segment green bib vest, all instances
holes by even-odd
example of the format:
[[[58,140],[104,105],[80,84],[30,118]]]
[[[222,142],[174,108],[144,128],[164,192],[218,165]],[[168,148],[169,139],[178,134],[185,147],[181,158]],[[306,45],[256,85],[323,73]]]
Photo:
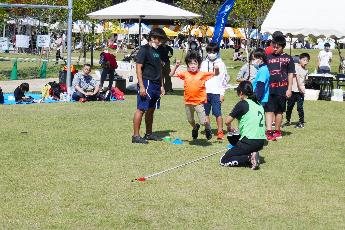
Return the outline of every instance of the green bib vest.
[[[241,138],[246,137],[249,139],[266,139],[265,130],[265,116],[263,107],[249,99],[246,99],[247,104],[248,103],[249,107],[249,111],[240,119],[239,126],[241,137]]]

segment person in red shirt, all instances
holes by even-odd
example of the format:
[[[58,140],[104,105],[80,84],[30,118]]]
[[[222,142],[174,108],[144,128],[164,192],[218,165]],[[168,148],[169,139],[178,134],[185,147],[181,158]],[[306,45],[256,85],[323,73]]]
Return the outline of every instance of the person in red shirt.
[[[201,56],[195,52],[191,52],[186,55],[185,61],[187,65],[187,71],[178,73],[176,75],[176,69],[180,66],[180,62],[178,59],[170,74],[171,77],[177,77],[184,81],[184,94],[185,108],[188,121],[193,128],[192,133],[193,139],[197,139],[200,126],[194,119],[194,112],[196,112],[199,118],[201,124],[205,126],[205,134],[207,139],[209,140],[212,138],[212,134],[210,124],[207,120],[205,112],[204,105],[207,101],[207,96],[206,91],[205,82],[214,76],[219,74],[219,66],[214,66],[215,72],[200,72],[200,68],[202,60]]]

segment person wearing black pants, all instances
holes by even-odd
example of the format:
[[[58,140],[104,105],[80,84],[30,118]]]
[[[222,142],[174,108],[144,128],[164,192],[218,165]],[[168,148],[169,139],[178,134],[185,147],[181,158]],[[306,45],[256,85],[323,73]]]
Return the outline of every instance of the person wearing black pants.
[[[303,53],[299,55],[299,63],[296,63],[295,66],[296,73],[294,75],[292,85],[292,94],[290,98],[288,98],[287,103],[286,117],[286,121],[283,126],[287,126],[291,125],[291,117],[292,111],[296,102],[297,102],[297,109],[299,117],[299,121],[295,126],[295,128],[304,128],[304,111],[303,106],[304,102],[305,84],[305,79],[308,73],[308,69],[307,71],[306,66],[308,64],[310,59],[310,55],[306,53]]]
[[[303,107],[304,101],[304,96],[302,93],[296,92],[292,92],[292,94],[290,98],[288,99],[287,104],[286,118],[290,123],[292,111],[296,102],[297,102],[297,109],[299,117],[299,123],[304,124],[304,111]]]
[[[237,93],[241,100],[235,106],[232,111],[226,119],[226,124],[229,132],[234,133],[234,130],[231,126],[232,121],[236,118],[239,122],[239,133],[241,136],[235,146],[226,152],[220,160],[220,165],[225,166],[242,166],[251,165],[251,169],[255,170],[259,168],[259,152],[263,147],[266,140],[265,129],[265,120],[264,109],[261,104],[257,100],[253,91],[252,84],[248,81],[242,81],[237,88]],[[230,139],[229,143],[233,143]]]

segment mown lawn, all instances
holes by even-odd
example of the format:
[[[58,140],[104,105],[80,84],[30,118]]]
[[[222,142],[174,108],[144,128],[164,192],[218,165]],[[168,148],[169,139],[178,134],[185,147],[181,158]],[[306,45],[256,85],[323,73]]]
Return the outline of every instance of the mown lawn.
[[[95,103],[47,104],[0,106],[0,229],[7,229],[345,229],[345,185],[344,172],[345,156],[344,127],[342,121],[345,105],[338,102],[318,101],[305,103],[306,122],[305,129],[297,130],[292,127],[284,129],[284,138],[267,146],[261,153],[264,162],[259,171],[252,171],[248,168],[225,168],[218,165],[220,154],[194,164],[143,182],[131,182],[132,178],[140,177],[226,148],[226,142],[206,141],[202,135],[198,143],[190,142],[190,128],[186,122],[182,95],[167,95],[162,100],[162,109],[156,112],[154,128],[162,137],[169,133],[184,140],[184,145],[174,145],[164,142],[159,142],[142,145],[131,144],[132,116],[136,105],[135,96],[129,95],[124,103]],[[226,115],[238,100],[234,92],[228,92],[222,109]],[[292,121],[297,121],[297,116],[294,112]]]

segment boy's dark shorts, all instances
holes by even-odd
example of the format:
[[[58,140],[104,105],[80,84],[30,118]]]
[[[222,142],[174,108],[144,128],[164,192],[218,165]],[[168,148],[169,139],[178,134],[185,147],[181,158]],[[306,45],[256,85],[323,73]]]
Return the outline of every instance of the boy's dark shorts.
[[[161,92],[160,87],[161,89],[160,83],[154,82],[149,80],[143,79],[143,83],[146,90],[147,95],[143,98],[140,94],[140,88],[138,83],[137,88],[137,109],[143,110],[145,111],[149,109],[149,108],[158,109],[160,108],[160,98]]]
[[[218,94],[214,94],[208,93],[207,96],[207,103],[204,104],[205,112],[208,117],[210,115],[211,107],[212,109],[212,114],[216,117],[218,117],[222,115],[221,112],[221,106],[220,95]]]
[[[286,111],[286,101],[287,101],[285,96],[278,95],[272,94],[270,94],[267,102],[264,107],[265,112],[283,113]]]

